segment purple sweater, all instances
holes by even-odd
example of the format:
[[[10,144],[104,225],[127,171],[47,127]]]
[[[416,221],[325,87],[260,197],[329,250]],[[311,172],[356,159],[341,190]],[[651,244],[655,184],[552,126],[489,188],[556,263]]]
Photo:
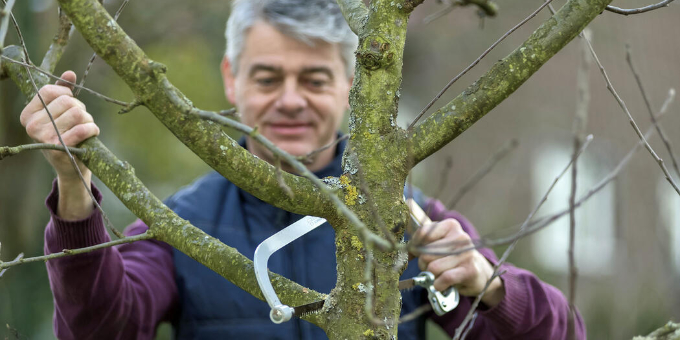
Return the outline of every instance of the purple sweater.
[[[54,332],[61,339],[153,339],[157,325],[163,321],[170,321],[178,307],[178,292],[174,277],[172,248],[164,243],[151,240],[121,245],[84,254],[50,260],[46,265],[54,298]],[[541,281],[530,272],[508,265],[502,265],[506,272],[502,277],[505,289],[505,298],[495,307],[488,309],[481,307],[473,328],[468,335],[468,339],[567,339],[568,303],[559,290]],[[95,210],[88,218],[77,221],[64,221],[56,215],[58,199],[56,180],[46,202],[52,217],[45,230],[45,254],[95,245],[110,240],[99,212]],[[472,299],[463,298],[457,309],[443,316],[432,317],[448,334],[453,335],[469,308]],[[439,201],[431,200],[428,206],[432,220],[453,218],[459,221],[467,233],[474,239],[479,236],[470,222],[457,212],[447,211]],[[124,231],[125,236],[140,234],[149,228],[138,219]],[[586,339],[582,318],[576,313],[576,339]],[[498,262],[495,254],[490,249],[480,249],[481,253],[492,263]],[[101,202],[101,193],[93,186],[95,197]]]

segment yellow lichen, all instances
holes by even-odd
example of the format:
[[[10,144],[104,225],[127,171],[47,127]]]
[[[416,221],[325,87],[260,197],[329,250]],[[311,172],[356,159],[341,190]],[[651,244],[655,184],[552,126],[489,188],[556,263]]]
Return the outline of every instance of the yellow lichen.
[[[369,329],[368,329],[362,334],[365,336],[375,336],[375,334],[373,330]]]
[[[358,197],[358,192],[356,187],[355,186],[347,185],[346,188],[345,203],[350,206],[351,206],[355,205]]]
[[[363,244],[359,239],[357,236],[353,235],[351,238],[351,245],[358,251],[362,251],[363,249]]]
[[[352,285],[352,287],[354,290],[358,290],[358,287],[362,284],[360,283],[354,283],[356,284]]]

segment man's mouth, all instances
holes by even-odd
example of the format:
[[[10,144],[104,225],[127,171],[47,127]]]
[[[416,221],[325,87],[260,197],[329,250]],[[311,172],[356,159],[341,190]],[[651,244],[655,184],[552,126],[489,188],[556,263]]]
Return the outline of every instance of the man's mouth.
[[[287,136],[299,135],[308,133],[312,126],[311,124],[307,123],[273,123],[269,125],[269,129],[274,133],[278,135]]]

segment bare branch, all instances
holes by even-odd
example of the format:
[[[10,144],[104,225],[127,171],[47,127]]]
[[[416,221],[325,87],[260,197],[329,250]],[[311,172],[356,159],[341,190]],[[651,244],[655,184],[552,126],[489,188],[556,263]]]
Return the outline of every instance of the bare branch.
[[[15,259],[15,260],[11,262],[17,261],[21,260],[23,258],[24,254],[22,253],[20,253]],[[7,268],[0,270],[0,278],[2,278],[2,277],[7,270]],[[4,264],[1,260],[0,262],[0,266],[2,266]]]
[[[443,192],[447,186],[448,174],[453,167],[453,159],[451,155],[448,155],[445,160],[445,162],[439,177],[441,181],[439,184],[439,188],[436,193],[431,197],[441,200],[441,196]]]
[[[497,150],[477,172],[464,183],[454,195],[447,206],[451,209],[453,209],[466,193],[470,191],[476,184],[494,168],[496,164],[518,146],[518,142],[515,138],[505,143],[501,149]]]
[[[312,151],[306,155],[296,157],[296,159],[305,164],[310,164],[314,161],[316,156],[320,153],[332,147],[334,147],[340,142],[348,139],[350,135],[346,134],[345,134],[334,141],[318,149]]]
[[[615,13],[625,15],[638,14],[647,12],[664,7],[668,7],[670,3],[675,0],[665,0],[655,4],[639,8],[629,9],[625,9],[613,6],[610,5],[606,7],[606,10]]]
[[[13,147],[0,147],[0,160],[1,160],[7,157],[13,156],[24,151],[35,150],[54,150],[65,151],[64,147],[61,145],[42,143],[37,143],[33,144],[22,145]],[[69,147],[69,151],[73,154],[80,156],[84,155],[86,151],[85,149]]]
[[[462,6],[475,5],[479,8],[479,12],[480,16],[495,17],[498,13],[498,6],[495,2],[488,0],[447,0],[445,6],[445,7],[434,13],[429,15],[423,19],[424,24],[428,24],[437,19],[449,13],[458,6]]]
[[[655,118],[657,121],[666,113],[668,108],[674,100],[676,92],[674,88],[670,88],[666,99],[662,105],[661,110],[660,108],[659,113],[655,114]]]
[[[475,66],[489,53],[506,38],[539,13],[543,8],[549,4],[552,0],[550,0],[543,4],[527,17],[508,31],[482,53],[476,60],[448,82],[440,92],[428,103],[408,126],[408,130],[412,129],[420,118],[433,106],[436,101],[440,99],[443,94],[459,79]]]
[[[460,340],[465,330],[472,327],[467,325],[477,318],[474,316],[477,315],[476,311],[483,296],[486,291],[490,286],[491,282],[496,278],[501,276],[506,271],[498,272],[497,270],[497,266],[494,266],[494,271],[490,279],[486,282],[485,286],[482,291],[475,299],[470,307],[470,309],[463,320],[460,325],[456,330],[454,335],[453,340]]]
[[[80,87],[79,87],[75,90],[74,95],[76,97],[79,95],[81,87],[84,86],[85,81],[89,73],[89,71],[95,60],[97,55],[96,53],[93,53],[87,65],[82,78],[80,82]],[[117,11],[114,16],[114,21],[117,21],[121,13],[127,5],[129,2],[129,0],[124,0],[123,2]]]
[[[22,50],[23,48],[24,58],[29,62],[27,63],[31,63],[30,59],[22,33],[12,12],[10,11],[6,11],[9,15],[21,44]],[[2,0],[2,1],[6,8],[8,7],[7,4],[6,0]],[[2,52],[2,49],[0,49],[0,52]],[[13,2],[13,0],[8,1]]]
[[[41,63],[40,68],[45,70],[50,73],[54,72],[56,65],[61,58],[71,36],[75,30],[70,20],[60,7],[58,11],[59,19],[59,28],[54,37],[52,42]]]
[[[585,134],[590,100],[589,79],[589,73],[591,61],[587,46],[583,41],[583,37],[587,37],[590,31],[587,27],[581,34],[581,41],[583,46],[580,66],[577,71],[577,103],[573,126],[574,142],[574,158],[583,143]],[[568,339],[575,339],[575,326],[574,317],[576,312],[575,305],[575,300],[577,269],[575,263],[574,251],[575,243],[575,208],[577,177],[577,162],[575,162],[572,167],[571,190],[569,199],[570,219],[568,256],[569,258],[569,299],[570,313],[567,320],[568,328]]]
[[[556,14],[546,21],[520,46],[496,64],[488,71],[454,99],[428,117],[426,121],[413,128],[409,135],[414,151],[415,165],[440,149],[465,131],[515,91],[555,54],[575,37],[599,14],[610,1],[602,0],[585,2],[574,0],[569,0]]]
[[[362,0],[336,0],[344,16],[352,31],[357,35],[361,35],[361,33],[368,17],[368,10]]]
[[[1,54],[0,58],[13,63],[29,68],[45,75],[52,79],[60,81],[70,85],[78,89],[82,89],[89,93],[94,95],[99,98],[111,103],[126,107],[130,106],[132,104],[114,99],[106,96],[88,88],[83,87],[77,84],[63,79],[31,64],[16,60]]]
[[[80,254],[88,253],[93,251],[110,247],[117,245],[129,243],[144,240],[153,239],[153,234],[149,231],[144,233],[132,236],[125,237],[112,241],[99,244],[93,246],[75,249],[64,249],[62,252],[54,253],[47,255],[39,256],[28,258],[20,258],[10,262],[4,262],[0,263],[0,269],[4,269],[22,264],[43,261]]]
[[[416,308],[411,312],[401,317],[399,321],[399,324],[408,322],[414,320],[418,318],[422,315],[432,310],[432,306],[428,303],[420,306]]]
[[[4,7],[0,12],[0,54],[4,46],[4,40],[7,34],[10,17],[15,0],[9,0]]]
[[[667,181],[668,181],[678,194],[680,195],[680,189],[673,179],[670,175],[663,161],[656,153],[649,144],[635,122],[625,103],[615,90],[606,72],[588,39],[584,38],[603,76],[607,85],[607,89],[609,90],[625,113],[628,116],[629,122],[638,136],[644,144],[646,148],[655,160],[663,172]]]
[[[294,194],[290,188],[285,182],[281,174],[281,163],[279,157],[275,157],[276,176],[280,187],[291,199],[294,199]]]
[[[632,59],[631,53],[630,46],[627,46],[626,53],[626,59],[635,78],[639,88],[644,100],[646,106],[650,115],[651,120],[657,131],[667,150],[672,161],[672,164],[679,179],[680,177],[680,168],[678,164],[677,158],[674,153],[670,142],[665,132],[658,123],[655,116],[653,109],[648,96],[642,83],[642,81],[637,71],[634,66]]]

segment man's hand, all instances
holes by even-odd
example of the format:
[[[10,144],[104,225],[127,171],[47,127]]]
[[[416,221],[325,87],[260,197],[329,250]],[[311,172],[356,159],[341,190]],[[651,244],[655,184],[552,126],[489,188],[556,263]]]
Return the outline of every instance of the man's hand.
[[[483,290],[486,283],[493,273],[493,268],[487,259],[475,249],[460,254],[447,256],[437,255],[419,254],[418,264],[420,269],[432,272],[435,276],[434,288],[442,292],[450,286],[455,286],[461,295],[468,296],[476,296]],[[415,232],[412,241],[415,245],[431,247],[439,252],[466,248],[472,246],[471,238],[462,228],[459,222],[454,219],[448,219],[434,223],[426,223]],[[492,282],[482,299],[483,303],[490,307],[496,306],[505,296],[504,286],[500,278],[496,277]]]
[[[87,139],[99,135],[99,129],[93,121],[93,117],[87,112],[84,104],[72,96],[72,89],[65,83],[58,81],[56,85],[47,85],[38,90],[41,96],[55,121],[58,130],[66,146],[76,146]],[[70,160],[65,152],[52,150],[42,152],[57,173],[59,189],[59,196],[58,215],[64,219],[75,220],[87,217],[93,209],[93,204],[85,187],[82,183]],[[24,109],[21,114],[20,120],[30,137],[40,143],[60,144],[57,134],[51,121],[40,99],[37,94]],[[76,160],[79,168],[89,188],[91,177],[91,172],[80,161]],[[75,84],[76,75],[70,70],[62,74],[62,78]]]

